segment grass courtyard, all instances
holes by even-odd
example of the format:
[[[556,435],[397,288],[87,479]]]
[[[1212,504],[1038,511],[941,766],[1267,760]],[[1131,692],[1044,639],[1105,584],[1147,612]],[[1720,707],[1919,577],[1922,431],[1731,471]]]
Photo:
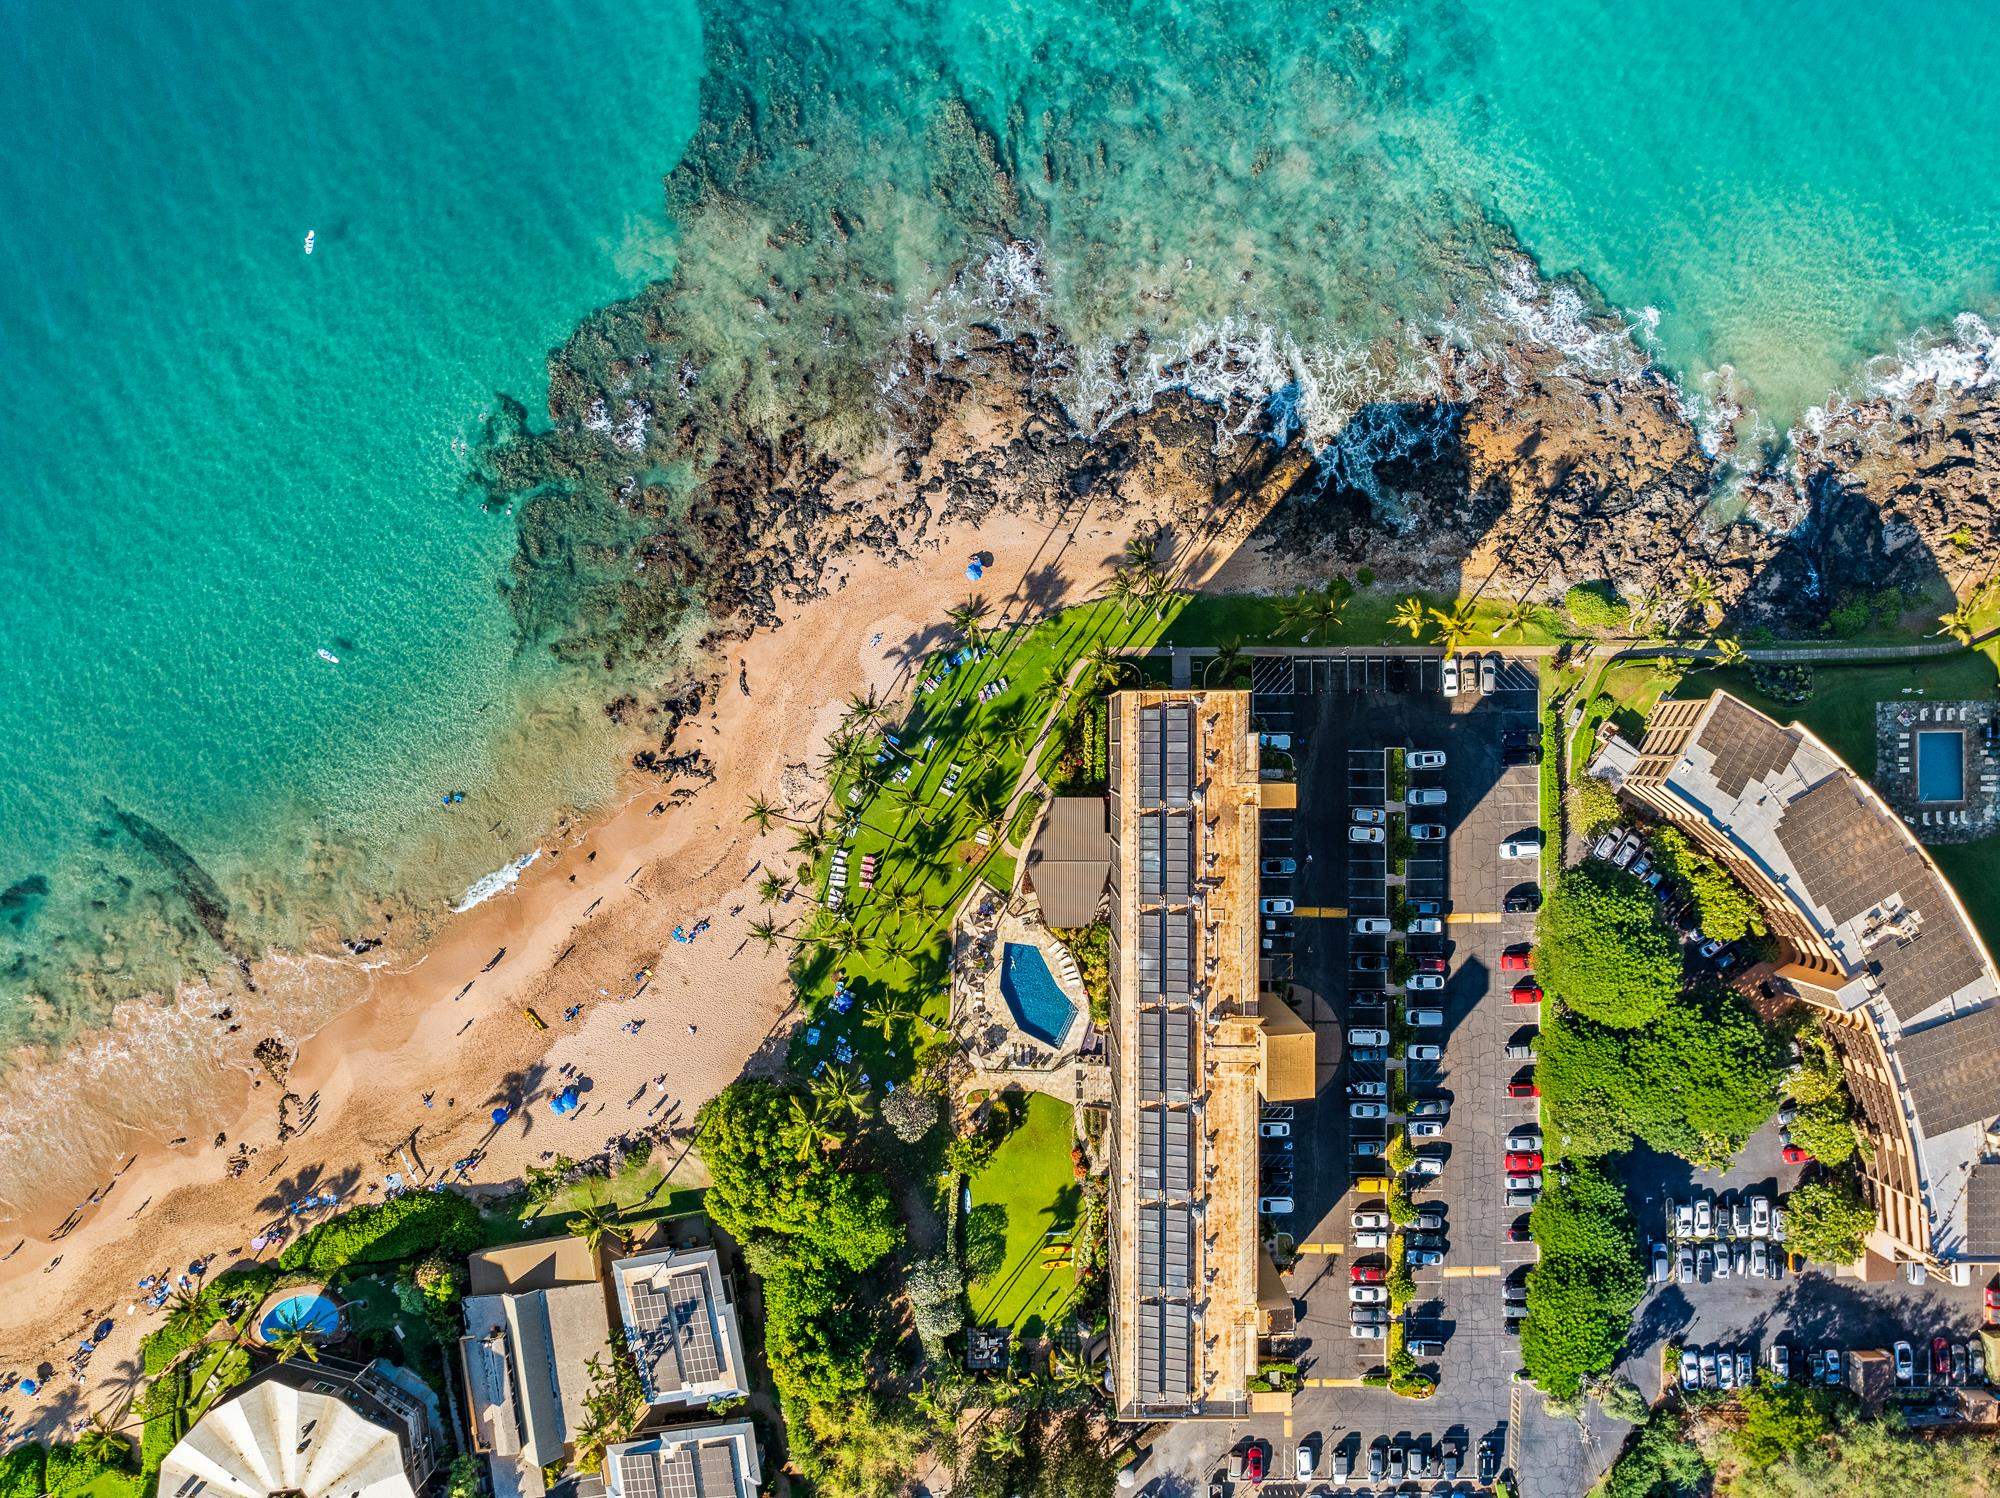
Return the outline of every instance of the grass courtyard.
[[[1082,1190],[1073,1172],[1074,1109],[1057,1099],[1036,1092],[1026,1096],[1023,1119],[1001,1144],[989,1164],[970,1180],[971,1205],[966,1224],[967,1260],[974,1272],[967,1297],[975,1322],[1012,1328],[1018,1337],[1033,1337],[1052,1326],[1078,1291],[1066,1238],[1076,1221]]]

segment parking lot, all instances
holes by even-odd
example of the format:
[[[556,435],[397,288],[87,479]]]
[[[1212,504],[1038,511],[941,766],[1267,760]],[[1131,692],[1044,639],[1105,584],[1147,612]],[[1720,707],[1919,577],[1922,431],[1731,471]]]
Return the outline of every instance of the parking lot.
[[[1290,1477],[1299,1440],[1318,1439],[1322,1477],[1335,1447],[1346,1452],[1358,1491],[1367,1491],[1370,1447],[1387,1437],[1415,1453],[1459,1454],[1458,1486],[1476,1482],[1482,1443],[1492,1440],[1496,1460],[1518,1460],[1518,1347],[1503,1315],[1507,1289],[1530,1261],[1523,1206],[1508,1207],[1503,1156],[1509,1132],[1535,1123],[1534,1100],[1506,1095],[1530,1067],[1505,1049],[1531,1032],[1539,1008],[1512,1003],[1502,953],[1533,942],[1533,911],[1505,912],[1506,895],[1538,886],[1538,858],[1501,858],[1500,844],[1538,827],[1538,775],[1533,763],[1504,764],[1507,736],[1534,737],[1538,677],[1531,661],[1496,661],[1494,691],[1483,695],[1473,666],[1456,696],[1442,694],[1438,658],[1369,652],[1323,658],[1263,658],[1256,663],[1253,710],[1265,731],[1290,734],[1299,787],[1297,812],[1265,814],[1263,856],[1293,862],[1292,874],[1267,874],[1265,896],[1294,900],[1295,914],[1265,923],[1273,981],[1296,983],[1296,1002],[1320,1033],[1320,1094],[1292,1111],[1294,1148],[1272,1153],[1265,1191],[1294,1199],[1287,1228],[1299,1252],[1286,1278],[1298,1315],[1296,1355],[1306,1380],[1287,1427],[1239,1424],[1228,1441],[1236,1449],[1252,1433],[1270,1443],[1273,1473]],[[1440,1382],[1434,1398],[1414,1402],[1360,1382],[1383,1362],[1383,1342],[1353,1336],[1352,1266],[1385,1264],[1381,1249],[1356,1243],[1355,1212],[1382,1209],[1380,1192],[1358,1193],[1356,1180],[1385,1174],[1378,1157],[1391,1120],[1349,1117],[1351,1104],[1379,1100],[1396,1065],[1406,1068],[1408,1098],[1443,1105],[1442,1130],[1412,1143],[1440,1165],[1415,1191],[1419,1207],[1442,1218],[1434,1237],[1419,1229],[1408,1240],[1440,1261],[1418,1266],[1409,1336],[1438,1350],[1418,1359]],[[1439,827],[1442,836],[1411,842],[1403,879],[1391,880],[1389,844],[1351,841],[1349,831],[1391,799],[1392,750],[1443,751],[1444,766],[1407,770],[1408,790],[1443,792],[1443,803],[1408,806],[1409,824]],[[1405,1005],[1390,970],[1391,940],[1356,923],[1395,916],[1418,967],[1439,966],[1442,986],[1409,993],[1407,1010],[1436,1010],[1440,1023],[1400,1028]],[[1407,1062],[1391,1062],[1381,1044],[1350,1044],[1350,1035],[1396,1028],[1410,1043]],[[1410,922],[1433,906],[1441,931],[1420,933]],[[1576,1447],[1573,1423],[1558,1438]]]

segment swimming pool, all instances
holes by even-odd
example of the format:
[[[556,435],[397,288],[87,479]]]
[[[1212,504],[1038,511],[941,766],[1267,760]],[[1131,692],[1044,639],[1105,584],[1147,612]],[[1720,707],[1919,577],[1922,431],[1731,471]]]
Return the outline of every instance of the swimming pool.
[[[1029,1034],[1050,1045],[1059,1045],[1069,1030],[1077,1008],[1055,980],[1040,949],[1032,944],[1009,942],[1003,946],[1000,985],[1004,999],[1018,1024]]]
[[[1917,733],[1917,784],[1919,800],[1925,802],[1955,802],[1964,800],[1964,734],[1958,731],[1922,731]]]
[[[319,1290],[305,1290],[280,1300],[265,1312],[259,1324],[259,1337],[268,1344],[288,1331],[297,1330],[321,1341],[333,1338],[340,1330],[340,1313],[337,1303]]]

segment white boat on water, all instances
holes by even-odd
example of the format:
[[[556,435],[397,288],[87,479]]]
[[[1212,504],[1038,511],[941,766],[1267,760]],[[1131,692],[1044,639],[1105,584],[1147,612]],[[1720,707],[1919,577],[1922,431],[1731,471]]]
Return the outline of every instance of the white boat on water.
[[[324,648],[319,648],[316,652],[319,658],[328,663],[336,665],[340,664],[339,658],[330,651]]]
[[[316,231],[308,229],[304,239],[304,253],[310,255],[314,252]]]

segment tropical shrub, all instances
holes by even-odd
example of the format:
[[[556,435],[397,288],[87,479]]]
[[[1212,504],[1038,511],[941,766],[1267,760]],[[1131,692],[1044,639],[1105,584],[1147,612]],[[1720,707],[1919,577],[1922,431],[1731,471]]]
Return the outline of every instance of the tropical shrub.
[[[1592,1166],[1578,1164],[1542,1195],[1530,1215],[1530,1231],[1541,1252],[1526,1281],[1528,1313],[1520,1332],[1523,1366],[1543,1391],[1559,1399],[1576,1399],[1585,1378],[1613,1366],[1628,1331],[1630,1314],[1644,1293],[1646,1280],[1632,1214],[1619,1184]]]
[[[1574,623],[1585,629],[1609,631],[1623,628],[1630,622],[1630,608],[1610,582],[1601,580],[1577,584],[1568,589],[1563,598],[1562,609]]]
[[[1695,847],[1677,828],[1663,827],[1651,837],[1653,861],[1681,886],[1690,897],[1700,929],[1707,935],[1731,943],[1750,933],[1762,933],[1765,925],[1753,900],[1715,859]]]
[[[430,1250],[454,1257],[471,1251],[481,1240],[481,1220],[475,1203],[451,1191],[406,1193],[379,1203],[365,1203],[349,1209],[307,1231],[284,1249],[277,1260],[282,1270],[327,1273],[355,1264],[395,1262]]]
[[[1785,1199],[1786,1246],[1816,1261],[1834,1264],[1849,1264],[1860,1257],[1867,1234],[1876,1226],[1877,1214],[1855,1179],[1845,1173],[1800,1183]]]

